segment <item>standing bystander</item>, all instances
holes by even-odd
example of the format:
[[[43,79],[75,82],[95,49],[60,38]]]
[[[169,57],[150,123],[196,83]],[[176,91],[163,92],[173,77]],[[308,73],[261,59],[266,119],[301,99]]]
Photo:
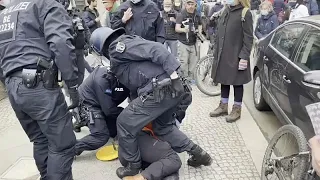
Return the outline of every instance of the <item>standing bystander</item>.
[[[193,75],[196,65],[198,61],[198,56],[197,47],[196,42],[197,44],[197,37],[196,32],[202,32],[202,29],[200,16],[197,15],[196,10],[196,0],[187,0],[185,4],[185,8],[179,13],[177,17],[175,30],[178,34],[178,56],[181,63],[181,68],[183,75],[190,80],[194,79]]]

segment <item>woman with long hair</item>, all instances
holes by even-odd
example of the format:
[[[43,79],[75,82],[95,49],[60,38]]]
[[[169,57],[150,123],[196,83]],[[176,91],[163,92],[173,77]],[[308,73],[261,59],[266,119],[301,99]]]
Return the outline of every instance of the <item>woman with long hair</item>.
[[[240,118],[241,114],[241,108],[243,96],[243,85],[251,81],[250,62],[250,54],[253,42],[253,22],[252,15],[249,9],[251,3],[247,0],[226,0],[226,7],[218,20],[216,48],[215,57],[216,61],[213,67],[212,79],[217,83],[221,83],[221,100],[219,106],[214,111],[210,113],[210,117],[216,117],[224,115],[227,115],[226,120],[228,122],[234,122]],[[235,96],[232,110],[230,114],[228,115],[228,106],[230,89],[231,86],[233,86]]]

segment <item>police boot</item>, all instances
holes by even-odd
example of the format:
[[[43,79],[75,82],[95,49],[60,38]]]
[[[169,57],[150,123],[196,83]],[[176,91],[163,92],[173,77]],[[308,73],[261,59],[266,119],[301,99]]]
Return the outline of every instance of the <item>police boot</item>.
[[[233,105],[232,112],[231,110],[230,116],[229,114],[226,118],[226,122],[231,123],[236,121],[240,119],[241,115],[241,105]]]
[[[192,148],[190,152],[187,152],[192,156],[187,160],[187,164],[190,166],[194,167],[198,167],[202,165],[206,166],[210,166],[211,165],[213,160],[212,159],[209,154],[205,151],[199,146],[195,144]]]
[[[177,173],[175,173],[171,175],[164,178],[162,179],[165,180],[179,180],[179,174]]]
[[[129,164],[125,167],[119,167],[116,171],[117,176],[121,179],[127,176],[134,176],[140,173],[141,168],[141,164],[137,164],[127,163]]]
[[[134,176],[127,176],[122,179],[124,180],[147,180],[140,174],[138,174]]]
[[[219,106],[212,112],[209,113],[210,117],[217,117],[221,116],[228,115],[228,103],[224,103],[220,102]]]

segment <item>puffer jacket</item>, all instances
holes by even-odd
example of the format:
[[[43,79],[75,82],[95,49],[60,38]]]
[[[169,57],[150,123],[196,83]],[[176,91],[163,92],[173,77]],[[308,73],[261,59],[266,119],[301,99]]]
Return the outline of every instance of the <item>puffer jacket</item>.
[[[272,31],[279,26],[279,22],[276,13],[272,11],[267,15],[263,15],[258,19],[257,26],[255,30],[255,34],[258,39],[259,39],[266,36],[267,35]]]

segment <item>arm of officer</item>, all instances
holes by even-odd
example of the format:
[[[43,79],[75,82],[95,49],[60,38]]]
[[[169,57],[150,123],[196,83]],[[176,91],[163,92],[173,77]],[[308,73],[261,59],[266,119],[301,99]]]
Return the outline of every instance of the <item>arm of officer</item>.
[[[47,4],[41,12],[43,13],[39,16],[44,18],[44,35],[50,49],[53,53],[55,58],[55,62],[57,66],[61,73],[63,80],[65,80],[68,86],[72,86],[76,85],[77,76],[78,70],[76,64],[76,58],[75,49],[72,43],[73,38],[72,33],[73,28],[72,27],[72,21],[63,6],[55,1],[47,0],[42,2]]]
[[[124,14],[124,10],[119,8],[118,10],[111,19],[110,24],[111,22],[111,27],[112,29],[116,29],[121,27],[125,27],[125,25],[127,24],[123,23],[122,18]]]
[[[164,25],[164,21],[160,14],[161,13],[159,13],[156,23],[156,41],[159,42],[163,44],[165,41],[165,34]]]
[[[105,115],[106,116],[108,116],[110,113],[110,109],[113,104],[112,102],[111,91],[109,83],[104,79],[100,79],[102,80],[95,80],[94,82],[94,86],[95,92],[98,100],[99,106],[100,104],[101,109]],[[111,94],[108,94],[109,93]]]
[[[123,42],[116,43],[118,42],[113,42],[109,47],[110,57],[111,57],[122,60],[139,61],[151,61],[154,63],[161,65],[166,72],[170,75],[180,67],[180,62],[176,60],[176,59],[173,54],[168,51],[163,44],[156,42],[144,40],[140,37],[136,37],[136,38],[129,41],[124,42],[125,49],[124,52],[118,52],[117,50],[117,46],[118,44]]]

